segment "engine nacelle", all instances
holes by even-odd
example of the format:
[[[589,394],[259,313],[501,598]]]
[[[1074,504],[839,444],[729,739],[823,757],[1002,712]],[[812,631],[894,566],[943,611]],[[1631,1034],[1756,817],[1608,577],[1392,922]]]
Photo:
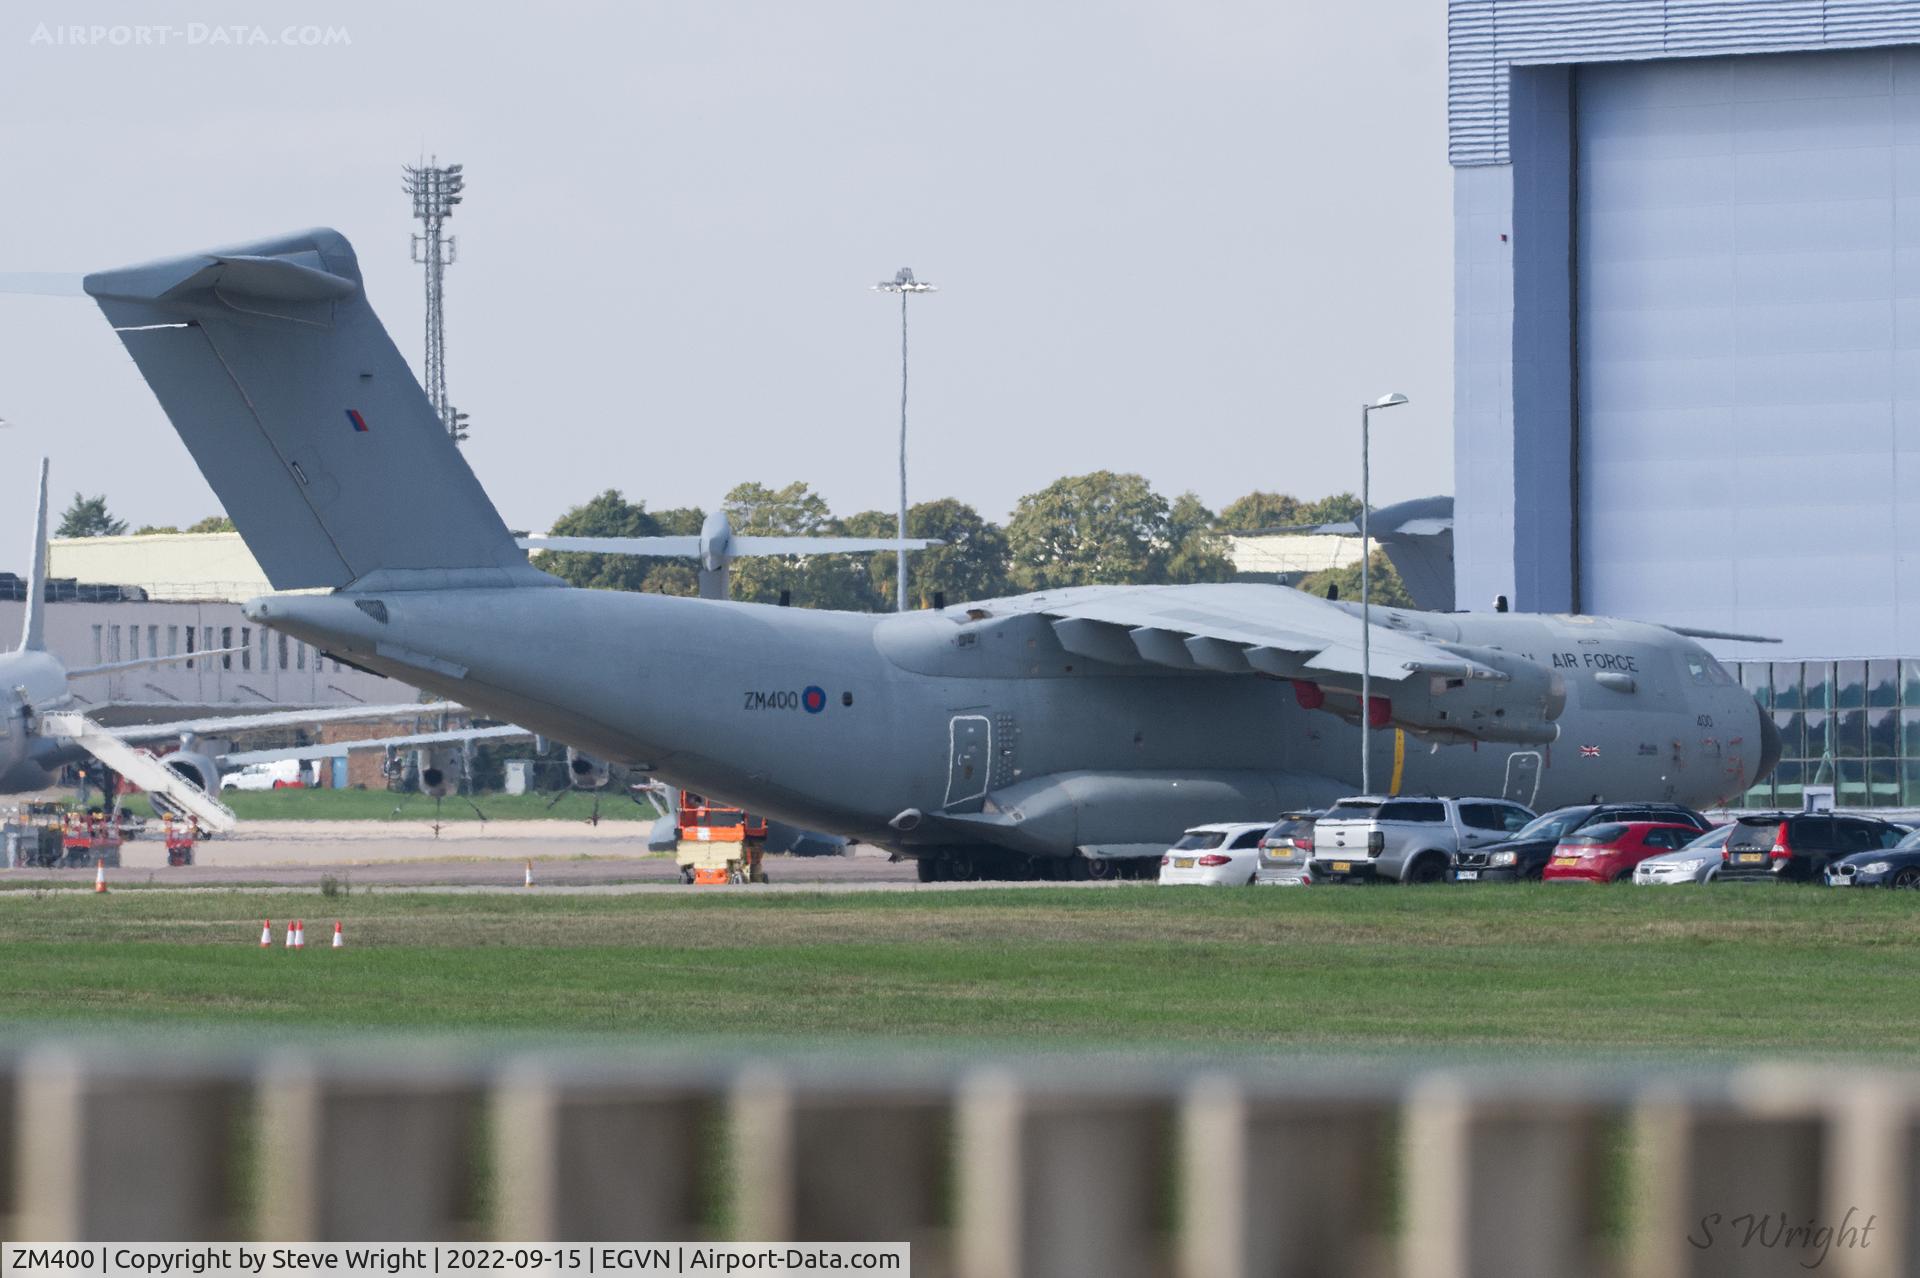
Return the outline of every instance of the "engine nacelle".
[[[179,750],[160,757],[159,762],[181,777],[191,782],[210,795],[219,796],[221,772],[213,757],[195,751]]]
[[[458,793],[462,772],[460,754],[455,748],[439,746],[418,749],[415,753],[419,789],[422,793],[435,798],[449,797]]]
[[[568,782],[572,788],[583,790],[599,790],[607,787],[612,778],[612,765],[568,746],[566,754]]]
[[[1564,679],[1558,672],[1519,655],[1497,649],[1449,645],[1449,651],[1502,676],[1436,675],[1393,681],[1375,680],[1367,718],[1371,728],[1397,727],[1427,739],[1445,742],[1482,742],[1516,744],[1550,744],[1560,735],[1556,721],[1564,710],[1567,697]],[[1296,697],[1305,709],[1325,708],[1357,724],[1360,714],[1359,699],[1351,690],[1328,688],[1318,684],[1295,681]]]
[[[1518,654],[1490,648],[1454,646],[1450,650],[1481,666],[1500,672],[1505,679],[1441,676],[1412,680],[1394,687],[1389,718],[1394,724],[1430,737],[1517,744],[1549,744],[1560,735],[1556,721],[1565,709],[1568,694],[1561,673]]]

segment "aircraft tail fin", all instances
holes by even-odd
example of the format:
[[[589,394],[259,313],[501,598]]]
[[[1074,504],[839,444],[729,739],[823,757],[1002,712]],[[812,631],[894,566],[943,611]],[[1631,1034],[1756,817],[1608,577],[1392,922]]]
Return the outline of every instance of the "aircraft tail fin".
[[[43,457],[40,466],[34,534],[26,592],[24,619],[20,651],[45,651],[45,603],[48,557],[49,461]]]
[[[323,229],[86,276],[83,285],[105,313],[275,589],[319,587],[383,590],[561,584],[530,566],[367,301],[353,249],[338,232]]]

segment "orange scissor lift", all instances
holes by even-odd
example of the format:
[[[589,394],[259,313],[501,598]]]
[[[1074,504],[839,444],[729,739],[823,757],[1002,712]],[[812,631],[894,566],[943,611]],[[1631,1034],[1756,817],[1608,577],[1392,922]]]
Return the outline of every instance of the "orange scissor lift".
[[[768,828],[765,818],[710,801],[704,796],[683,789],[679,794],[676,828],[677,835],[676,856],[684,882],[691,884],[737,884],[769,881],[761,861]]]

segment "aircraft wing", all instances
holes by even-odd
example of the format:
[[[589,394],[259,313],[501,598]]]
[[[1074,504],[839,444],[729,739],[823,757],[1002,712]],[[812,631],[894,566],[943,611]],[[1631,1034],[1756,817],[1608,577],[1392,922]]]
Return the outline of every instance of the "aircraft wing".
[[[524,549],[646,556],[700,556],[703,551],[702,539],[696,536],[664,536],[656,537],[528,537],[516,539]],[[813,537],[809,536],[779,537],[731,535],[726,546],[728,557],[872,552],[898,550],[903,543],[894,538]],[[904,542],[907,549],[914,550],[945,544],[937,539],[909,539]]]
[[[260,728],[412,717],[450,712],[464,712],[465,708],[448,702],[414,702],[383,705],[356,705],[322,709],[282,710],[249,715],[217,716],[163,723],[109,727],[102,730],[125,741],[145,741],[185,735],[214,734]]]
[[[1266,674],[1310,681],[1332,675],[1357,675],[1361,669],[1362,624],[1358,616],[1330,602],[1285,588],[1251,582],[1149,587],[1083,587],[993,602],[988,608],[1014,607],[1048,616],[1063,646],[1072,652],[1109,662],[1158,664],[1178,668]],[[1371,677],[1392,682],[1427,675],[1506,681],[1508,674],[1392,626],[1384,609],[1371,629]]]
[[[693,557],[701,554],[701,539],[696,536],[618,537],[565,537],[529,536],[515,539],[522,549],[536,550],[653,556]]]
[[[510,738],[530,738],[535,734],[513,725],[500,725],[491,727],[416,734],[387,738],[373,738],[351,741],[321,743],[312,746],[250,751],[223,755],[220,761],[223,767],[239,767],[251,764],[292,759],[310,759],[342,755],[353,749],[376,747],[410,748],[424,745]]]
[[[734,535],[730,542],[731,553],[736,556],[799,555],[895,551],[903,546],[911,551],[945,544],[942,540],[934,539],[861,538],[824,536],[803,536],[785,537]]]

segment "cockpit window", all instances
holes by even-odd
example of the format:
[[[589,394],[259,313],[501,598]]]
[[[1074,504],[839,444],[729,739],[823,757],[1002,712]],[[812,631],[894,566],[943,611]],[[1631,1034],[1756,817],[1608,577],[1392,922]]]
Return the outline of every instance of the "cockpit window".
[[[1683,659],[1692,682],[1699,685],[1716,686],[1733,686],[1734,680],[1713,656],[1703,653],[1685,653]]]

